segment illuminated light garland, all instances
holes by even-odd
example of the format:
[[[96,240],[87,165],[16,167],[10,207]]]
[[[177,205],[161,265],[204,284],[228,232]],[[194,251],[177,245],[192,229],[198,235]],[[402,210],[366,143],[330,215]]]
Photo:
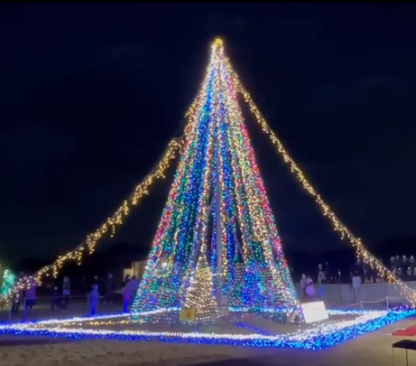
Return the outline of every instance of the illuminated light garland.
[[[269,335],[256,333],[252,334],[218,334],[194,332],[161,332],[139,331],[117,331],[101,329],[84,329],[53,327],[39,329],[28,323],[7,325],[0,325],[0,333],[11,334],[62,337],[77,339],[107,339],[125,341],[155,340],[166,342],[231,345],[253,347],[301,348],[312,350],[316,350],[331,347],[366,333],[374,331],[394,322],[416,314],[416,309],[396,311],[371,311],[365,312],[356,319],[329,324],[317,325],[312,328],[304,329],[293,333],[281,335]]]
[[[162,157],[156,165],[152,172],[148,174],[142,182],[138,184],[130,197],[122,203],[120,207],[101,226],[92,233],[88,235],[85,241],[75,249],[63,255],[59,256],[53,264],[44,267],[37,272],[34,276],[21,278],[12,289],[13,290],[0,297],[0,302],[4,303],[9,301],[14,294],[26,289],[33,284],[33,280],[40,286],[43,277],[51,274],[56,278],[60,270],[67,261],[75,261],[80,265],[84,253],[92,254],[95,250],[97,243],[103,235],[109,232],[114,235],[116,227],[122,225],[123,219],[129,215],[131,206],[137,205],[141,198],[149,194],[149,189],[153,182],[157,180],[165,177],[164,173],[169,166],[171,161],[176,157],[177,152],[184,147],[183,137],[179,139],[174,139],[170,141]]]
[[[355,237],[345,225],[340,220],[307,179],[305,174],[289,154],[280,140],[259,111],[250,94],[242,85],[238,76],[232,68],[227,59],[227,67],[232,75],[234,84],[236,88],[243,96],[245,101],[248,105],[250,110],[255,117],[263,132],[268,135],[272,143],[276,146],[278,153],[282,156],[284,163],[288,165],[291,172],[296,178],[306,192],[313,197],[320,208],[322,213],[332,224],[334,231],[339,232],[341,239],[347,238],[353,246],[356,251],[357,257],[370,266],[372,269],[377,271],[380,276],[387,279],[389,283],[392,283],[398,286],[409,301],[411,302],[412,306],[416,306],[416,291],[412,289],[396,276],[365,248],[360,238]]]

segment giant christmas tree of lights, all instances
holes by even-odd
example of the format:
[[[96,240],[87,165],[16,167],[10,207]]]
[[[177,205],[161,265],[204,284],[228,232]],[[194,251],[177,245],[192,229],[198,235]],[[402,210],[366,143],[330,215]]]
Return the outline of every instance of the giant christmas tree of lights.
[[[194,276],[198,276],[198,265],[200,261],[209,263],[206,281],[212,281],[213,285],[204,287],[213,291],[204,295],[209,302],[214,295],[218,309],[213,309],[213,317],[217,318],[219,309],[226,308],[228,304],[253,309],[266,306],[298,310],[299,303],[283,252],[281,242],[237,98],[237,92],[233,73],[225,56],[222,41],[217,39],[213,44],[210,61],[202,87],[190,114],[188,123],[185,147],[151,249],[147,266],[132,308],[133,313],[161,309],[179,308],[190,302],[188,289],[190,285],[195,286]]]

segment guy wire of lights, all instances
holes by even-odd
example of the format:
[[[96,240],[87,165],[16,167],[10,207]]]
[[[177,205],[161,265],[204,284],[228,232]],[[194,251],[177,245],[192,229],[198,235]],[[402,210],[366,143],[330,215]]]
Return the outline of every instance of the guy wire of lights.
[[[169,167],[171,162],[176,156],[178,152],[182,150],[186,136],[176,139],[172,139],[168,144],[162,157],[152,170],[136,188],[128,199],[124,200],[120,207],[96,230],[87,236],[86,240],[73,250],[65,254],[58,257],[55,262],[50,265],[45,266],[32,276],[27,276],[20,278],[10,291],[1,294],[0,303],[8,302],[14,295],[27,288],[33,284],[33,280],[40,286],[43,277],[52,275],[56,278],[63,265],[70,261],[75,261],[80,265],[84,254],[90,254],[94,253],[98,241],[106,234],[110,232],[113,237],[117,226],[123,225],[123,220],[129,215],[131,208],[139,203],[140,199],[149,194],[149,189],[155,181],[165,177],[164,173]]]
[[[412,306],[416,306],[416,291],[412,289],[396,276],[365,248],[360,238],[355,237],[347,227],[343,224],[330,207],[322,198],[308,180],[305,174],[289,154],[276,134],[271,128],[260,112],[253,100],[249,92],[242,85],[237,74],[233,69],[227,58],[227,68],[232,75],[234,84],[236,88],[243,96],[251,111],[255,117],[263,132],[267,134],[277,149],[278,153],[282,156],[284,163],[288,165],[291,172],[306,192],[313,197],[320,208],[322,213],[332,224],[334,231],[339,232],[341,239],[347,238],[355,250],[358,258],[359,258],[373,269],[377,271],[380,276],[387,279],[389,283],[399,286],[403,295],[409,300]]]
[[[163,308],[191,306],[195,308],[197,321],[215,322],[218,317],[216,308],[210,301],[214,292],[220,307],[229,301],[235,306],[245,306],[255,311],[264,306],[280,307],[300,312],[300,306],[284,254],[274,218],[238,102],[232,76],[227,67],[222,41],[218,40],[213,44],[210,60],[201,91],[189,120],[191,126],[187,140],[151,249],[147,265],[132,307],[135,313]],[[204,296],[199,292],[199,297],[203,297],[206,301],[196,301],[193,283],[200,282],[201,270],[205,273],[208,282],[213,273],[216,279],[214,289],[208,284],[199,289],[208,291]],[[221,251],[217,248],[218,243],[217,236],[221,237]],[[203,264],[208,261],[205,256],[209,257],[210,267]],[[221,225],[217,226],[219,214]]]
[[[366,333],[371,332],[416,313],[414,309],[404,309],[397,311],[368,311],[360,314],[357,318],[329,324],[317,325],[311,328],[303,329],[287,334],[274,335],[257,333],[245,334],[218,334],[207,332],[164,331],[166,332],[127,330],[91,329],[72,328],[77,319],[57,320],[55,324],[50,321],[42,321],[35,323],[25,323],[0,325],[0,333],[9,334],[60,337],[75,339],[103,339],[127,341],[155,340],[164,342],[210,344],[256,347],[297,348],[316,350],[331,347]],[[89,320],[92,325],[110,325],[125,324],[124,320],[113,322],[105,320],[105,316],[82,320]],[[338,311],[338,314],[348,315],[350,311]],[[251,330],[251,327],[242,325],[241,326]],[[117,316],[107,316],[107,319],[117,317]]]

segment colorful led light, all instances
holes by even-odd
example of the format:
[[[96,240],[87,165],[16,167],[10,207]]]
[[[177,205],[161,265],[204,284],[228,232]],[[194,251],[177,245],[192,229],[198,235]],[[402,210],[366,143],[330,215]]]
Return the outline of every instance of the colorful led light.
[[[253,312],[264,306],[275,306],[299,311],[299,302],[282,249],[281,243],[261,176],[237,99],[237,91],[225,57],[222,41],[216,40],[212,47],[211,57],[200,93],[188,116],[190,128],[186,136],[186,144],[151,249],[147,266],[133,305],[133,313],[169,307],[196,307],[196,314],[205,313],[204,317],[209,323],[217,318],[217,306],[223,308],[225,302],[237,306],[249,306]],[[210,257],[210,270],[205,265],[205,256]],[[222,303],[215,306],[212,302],[213,295]],[[207,282],[202,284],[200,276],[203,270]],[[211,285],[211,272],[214,277],[214,286]]]
[[[0,295],[6,297],[7,295],[8,297],[11,292],[16,282],[17,277],[16,276],[10,269],[5,269],[3,273],[2,280],[2,282],[0,290]]]

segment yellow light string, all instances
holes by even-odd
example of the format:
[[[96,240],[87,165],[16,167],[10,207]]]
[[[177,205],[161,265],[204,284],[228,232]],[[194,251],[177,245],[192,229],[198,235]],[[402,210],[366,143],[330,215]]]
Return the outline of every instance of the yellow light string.
[[[106,326],[121,325],[136,324],[136,322],[135,322],[130,319],[126,319],[124,320],[94,320],[87,322],[82,322],[70,320],[65,322],[59,323],[54,326],[57,328],[65,328],[77,326]],[[41,324],[33,324],[32,326],[37,329],[49,328],[50,324],[45,324],[39,323]]]
[[[172,160],[176,157],[177,153],[183,149],[185,137],[177,139],[172,139],[169,143],[162,157],[156,165],[140,184],[138,184],[130,197],[122,203],[116,211],[96,230],[87,236],[86,240],[75,249],[57,257],[56,261],[50,265],[46,266],[41,269],[33,276],[27,276],[20,279],[8,295],[0,298],[0,302],[7,302],[16,294],[32,285],[31,281],[33,278],[40,287],[42,278],[51,274],[56,279],[63,265],[69,261],[76,261],[80,266],[82,258],[85,253],[91,254],[95,251],[97,243],[103,236],[111,230],[111,235],[113,236],[117,226],[123,225],[123,220],[129,215],[131,206],[137,205],[141,198],[149,194],[149,188],[157,179],[165,178],[165,172],[168,168]]]
[[[361,239],[354,236],[349,230],[340,220],[308,181],[304,173],[289,154],[278,137],[272,130],[262,115],[252,99],[250,94],[242,85],[237,74],[233,71],[234,82],[237,89],[243,96],[251,111],[255,117],[257,122],[261,127],[262,131],[268,135],[272,143],[276,146],[278,153],[282,156],[283,160],[289,167],[290,171],[296,178],[306,192],[314,198],[324,216],[326,216],[331,223],[334,230],[340,233],[341,240],[347,238],[356,251],[357,256],[382,276],[386,278],[388,282],[397,285],[408,300],[411,302],[412,306],[416,306],[416,291],[412,289],[408,286],[396,276],[368,251],[362,243]],[[227,60],[230,70],[231,66]]]

